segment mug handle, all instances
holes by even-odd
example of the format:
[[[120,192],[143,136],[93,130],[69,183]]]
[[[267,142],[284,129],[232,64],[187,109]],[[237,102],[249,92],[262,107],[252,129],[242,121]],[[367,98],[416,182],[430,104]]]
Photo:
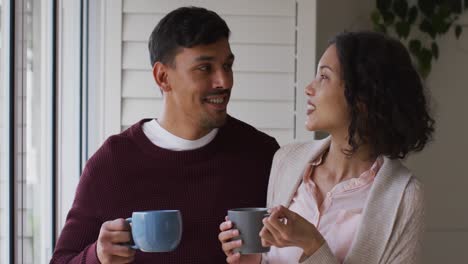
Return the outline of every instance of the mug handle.
[[[136,250],[140,248],[134,243],[134,242],[132,238],[131,239],[129,242],[123,243],[121,244],[123,245]],[[124,220],[131,225],[132,223],[132,218],[130,217]]]

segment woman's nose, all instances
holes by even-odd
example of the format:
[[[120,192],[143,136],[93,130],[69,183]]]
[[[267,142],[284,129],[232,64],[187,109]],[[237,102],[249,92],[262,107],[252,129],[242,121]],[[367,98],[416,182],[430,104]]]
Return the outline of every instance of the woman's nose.
[[[315,95],[314,82],[313,80],[309,85],[306,86],[305,91],[306,95],[310,96],[314,96]]]

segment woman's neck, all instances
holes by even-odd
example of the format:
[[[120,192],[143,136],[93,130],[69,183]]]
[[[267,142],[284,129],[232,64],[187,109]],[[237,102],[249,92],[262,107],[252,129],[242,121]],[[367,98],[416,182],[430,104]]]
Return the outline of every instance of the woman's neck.
[[[323,164],[329,173],[329,180],[334,182],[336,184],[345,180],[358,177],[364,172],[370,169],[376,158],[371,155],[370,148],[366,145],[360,146],[352,155],[348,156],[343,150],[350,150],[351,148],[346,139],[338,139],[332,136],[331,139],[331,143],[328,151],[324,157],[325,159]]]

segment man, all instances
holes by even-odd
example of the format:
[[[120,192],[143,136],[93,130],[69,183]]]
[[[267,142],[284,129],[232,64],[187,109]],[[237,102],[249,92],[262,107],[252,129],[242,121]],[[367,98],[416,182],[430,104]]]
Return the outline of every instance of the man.
[[[228,115],[226,110],[233,84],[232,66],[234,59],[228,40],[230,32],[224,20],[215,13],[202,8],[184,7],[173,11],[162,19],[151,34],[149,47],[154,79],[163,93],[163,112],[159,118],[142,120],[120,134],[110,137],[88,162],[79,183],[73,205],[57,244],[51,263],[173,263],[224,263],[225,258],[217,240],[218,226],[230,208],[264,206],[270,168],[273,155],[279,147],[275,139]],[[183,233],[181,242],[176,250],[166,253],[152,253],[136,252],[123,244],[131,240],[130,226],[123,220],[135,211],[156,210],[161,209],[180,209],[183,220]]]

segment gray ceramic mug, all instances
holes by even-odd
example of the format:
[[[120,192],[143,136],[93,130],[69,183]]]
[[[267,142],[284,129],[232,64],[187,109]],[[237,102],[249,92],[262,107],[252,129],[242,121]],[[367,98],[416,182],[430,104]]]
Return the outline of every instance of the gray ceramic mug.
[[[133,212],[132,217],[125,220],[131,224],[132,242],[135,244],[128,244],[128,246],[134,249],[138,249],[144,252],[167,252],[172,251],[177,247],[180,242],[182,234],[182,220],[180,210],[157,210],[155,211],[149,211]]]
[[[260,232],[263,227],[263,218],[269,215],[266,208],[239,208],[235,209],[228,210],[228,217],[230,221],[232,221],[234,228],[239,230],[239,237],[234,238],[233,240],[242,239],[242,246],[233,251],[235,252],[239,252],[242,254],[247,254],[262,253],[270,251],[270,247],[263,247],[261,243],[261,239],[259,235]]]

